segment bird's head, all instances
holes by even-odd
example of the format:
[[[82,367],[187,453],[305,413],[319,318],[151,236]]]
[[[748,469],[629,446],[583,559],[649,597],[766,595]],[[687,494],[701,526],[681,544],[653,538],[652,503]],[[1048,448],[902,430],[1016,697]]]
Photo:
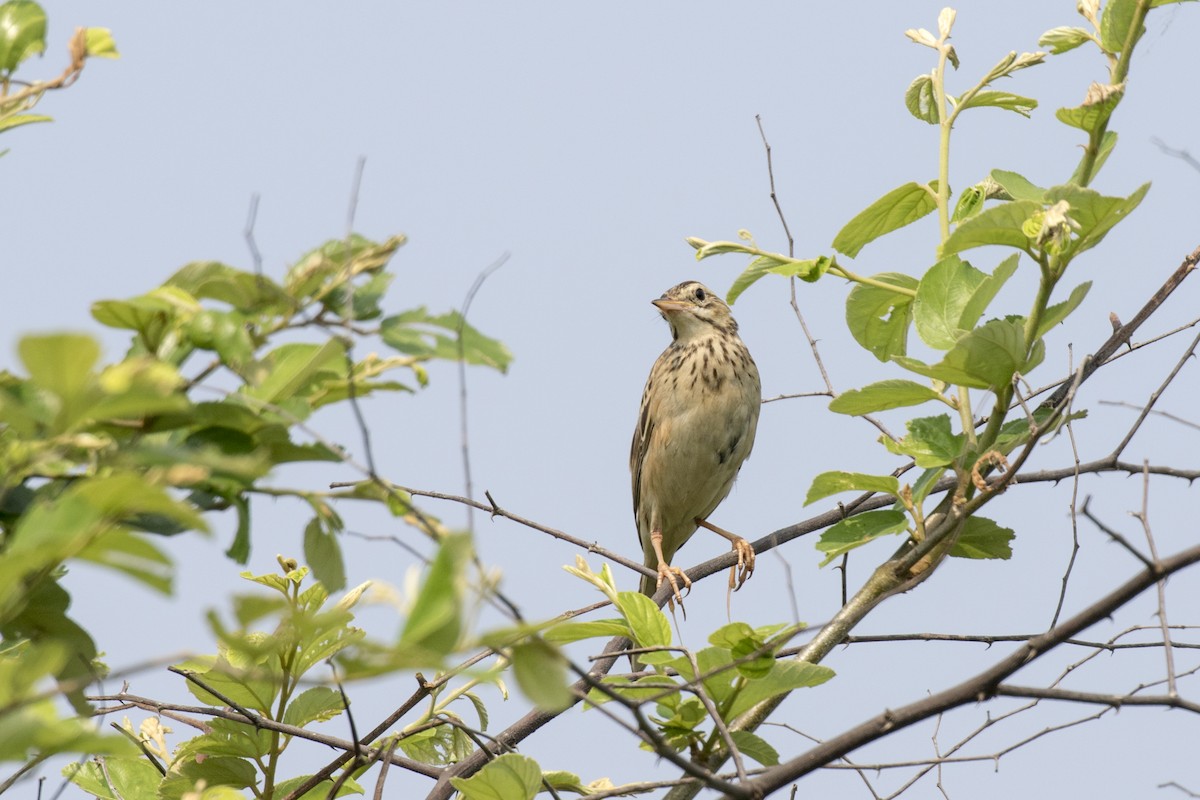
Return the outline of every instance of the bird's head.
[[[668,289],[660,298],[651,301],[670,325],[675,341],[719,333],[736,333],[737,325],[727,304],[707,287],[696,281],[686,281]]]

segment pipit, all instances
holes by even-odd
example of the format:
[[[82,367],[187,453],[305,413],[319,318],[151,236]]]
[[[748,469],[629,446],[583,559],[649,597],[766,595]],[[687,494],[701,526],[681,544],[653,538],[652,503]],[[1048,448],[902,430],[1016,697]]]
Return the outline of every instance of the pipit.
[[[761,388],[757,367],[738,333],[738,326],[725,302],[698,281],[687,281],[671,288],[653,303],[671,327],[673,341],[654,363],[645,388],[631,450],[633,505],[646,566],[658,571],[657,580],[643,575],[640,591],[651,596],[665,579],[673,587],[673,600],[681,602],[680,584],[690,589],[690,581],[680,569],[670,565],[671,559],[701,525],[729,539],[740,559],[731,574],[729,586],[739,588],[754,570],[754,552],[746,540],[707,523],[707,518],[729,493],[742,464],[752,450],[760,410]]]

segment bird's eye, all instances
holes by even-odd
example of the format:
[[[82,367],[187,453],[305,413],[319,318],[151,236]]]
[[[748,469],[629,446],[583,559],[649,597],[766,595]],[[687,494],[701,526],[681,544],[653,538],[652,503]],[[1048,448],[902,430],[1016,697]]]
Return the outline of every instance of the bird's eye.
[[[702,288],[697,288],[694,295],[696,300],[702,302],[706,299],[706,291]]]

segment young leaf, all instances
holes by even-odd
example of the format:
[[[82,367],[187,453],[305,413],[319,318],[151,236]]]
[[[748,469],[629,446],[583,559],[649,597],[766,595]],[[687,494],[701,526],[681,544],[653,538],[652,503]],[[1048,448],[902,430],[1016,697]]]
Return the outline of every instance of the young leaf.
[[[894,408],[917,405],[933,400],[944,400],[943,395],[926,385],[903,379],[890,379],[871,384],[861,389],[847,390],[829,403],[829,410],[838,413],[853,415],[861,415]]]
[[[962,454],[964,447],[964,437],[960,434],[954,434],[951,428],[950,419],[946,414],[937,416],[912,419],[905,424],[909,433],[898,442],[886,437],[881,437],[881,441],[890,452],[913,458],[917,466],[924,469],[944,467],[952,463]]]
[[[1037,108],[1038,102],[1034,99],[999,90],[984,90],[975,94],[960,105],[962,109],[978,107],[995,107],[1012,111],[1028,118],[1032,111]]]
[[[929,269],[921,279],[913,303],[913,317],[916,330],[925,343],[937,349],[948,350],[967,332],[960,323],[966,307],[988,276],[953,254],[944,258]]]
[[[814,479],[803,504],[807,506],[820,499],[845,491],[878,492],[899,496],[899,482],[895,476],[881,476],[840,471],[829,471],[820,474]]]
[[[1092,38],[1088,31],[1080,27],[1061,26],[1049,30],[1042,34],[1038,41],[1039,46],[1048,48],[1050,52],[1057,55],[1067,52],[1080,46]]]
[[[1101,19],[1100,36],[1102,45],[1108,53],[1115,54],[1123,52],[1128,44],[1133,44],[1129,41],[1132,30],[1139,0],[1109,0],[1105,3]],[[1134,41],[1146,32],[1143,25],[1134,35]]]
[[[1083,103],[1079,107],[1061,108],[1056,111],[1056,118],[1065,124],[1092,133],[1108,120],[1116,106],[1120,103],[1124,92],[1124,85],[1103,85],[1094,82],[1090,87]]]
[[[994,169],[989,173],[989,177],[1007,193],[1012,200],[1030,200],[1040,204],[1045,202],[1046,190],[1035,185],[1023,176],[1017,173],[1009,171]]]
[[[89,27],[85,31],[86,52],[88,57],[115,59],[120,57],[109,28]]]
[[[726,300],[731,306],[749,286],[768,274],[776,274],[788,277],[797,277],[807,282],[814,282],[824,275],[834,263],[830,257],[822,256],[814,259],[798,260],[770,255],[764,255],[753,260],[734,282],[726,296]]]
[[[820,566],[825,566],[838,557],[879,537],[905,531],[907,524],[907,518],[903,512],[888,509],[866,512],[849,517],[836,523],[824,532],[815,547],[826,555]]]
[[[1011,529],[1001,527],[992,520],[977,516],[971,516],[966,521],[964,529],[948,554],[953,557],[980,559],[1008,559],[1012,556],[1011,541],[1015,535]]]
[[[924,185],[910,182],[893,190],[873,203],[857,215],[840,230],[832,244],[834,249],[852,258],[857,255],[866,244],[883,235],[912,223],[931,213],[936,207],[936,184]]]
[[[959,253],[972,248],[989,245],[1004,245],[1031,253],[1031,242],[1022,229],[1027,220],[1043,210],[1041,204],[1026,199],[1001,204],[985,210],[960,224],[943,244],[941,250],[943,256]]]
[[[846,298],[846,323],[857,342],[881,361],[886,361],[897,355],[906,353],[907,332],[912,319],[913,294],[857,283]],[[909,275],[888,272],[871,276],[875,280],[914,292],[919,282]]]
[[[916,77],[910,84],[905,93],[905,105],[914,117],[929,124],[939,124],[940,118],[932,76],[928,74],[923,74]]]

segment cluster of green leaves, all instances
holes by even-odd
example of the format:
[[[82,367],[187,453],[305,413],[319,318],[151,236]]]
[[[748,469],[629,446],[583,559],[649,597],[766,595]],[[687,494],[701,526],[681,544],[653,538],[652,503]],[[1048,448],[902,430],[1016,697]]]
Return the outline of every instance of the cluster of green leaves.
[[[233,598],[237,629],[226,629],[215,616],[211,619],[221,647],[217,655],[192,659],[174,668],[188,678],[187,687],[198,701],[229,716],[215,716],[206,722],[202,733],[180,744],[171,754],[159,737],[125,728],[126,735],[141,746],[132,753],[68,766],[63,772],[75,785],[97,797],[141,797],[180,798],[206,786],[204,798],[241,797],[239,790],[254,786],[262,797],[284,796],[307,779],[307,775],[281,780],[279,759],[295,737],[268,726],[272,722],[299,728],[343,714],[347,703],[337,689],[318,684],[302,690],[300,681],[327,661],[361,641],[365,633],[352,625],[354,608],[366,586],[355,588],[333,605],[320,582],[300,589],[309,570],[282,559],[283,573],[243,577],[273,592]],[[279,621],[271,633],[248,631],[247,627],[271,616]],[[363,791],[348,775],[336,796]],[[332,786],[328,780],[307,797],[327,797]],[[237,718],[242,714],[252,715],[254,722]]]
[[[504,370],[512,357],[504,346],[466,324],[457,313],[431,314],[422,307],[384,318],[380,301],[392,277],[385,268],[404,237],[375,242],[356,236],[325,244],[300,259],[282,282],[215,262],[191,263],[145,296],[95,303],[92,314],[100,323],[132,332],[131,346],[121,361],[101,367],[99,343],[87,335],[59,334],[24,337],[18,347],[25,375],[0,371],[0,628],[6,653],[14,658],[21,643],[54,644],[70,656],[49,660],[79,710],[84,686],[104,671],[92,639],[68,614],[70,599],[60,582],[69,559],[104,565],[163,593],[171,591],[171,561],[154,540],[188,531],[207,531],[204,513],[233,510],[239,524],[227,554],[243,563],[251,548],[251,497],[257,493],[295,496],[313,507],[313,519],[305,533],[305,555],[329,591],[346,585],[338,537],[343,525],[325,493],[272,488],[263,481],[275,467],[295,461],[336,461],[344,457],[334,445],[296,438],[303,421],[320,408],[382,391],[408,391],[427,382],[424,364],[434,358],[462,359]],[[407,496],[366,481],[338,496],[379,503],[401,518],[417,522]],[[394,349],[394,355],[352,358],[352,339],[375,335]],[[445,535],[435,518],[420,514],[421,529],[432,536]],[[321,341],[301,341],[303,330],[319,333]],[[405,383],[390,376],[400,369],[413,378]],[[209,389],[204,382],[224,381],[225,389]],[[14,710],[0,706],[0,722]]]
[[[10,0],[0,5],[0,131],[34,123],[52,121],[51,116],[28,113],[48,90],[64,88],[77,78],[87,58],[117,58],[118,54],[110,32],[103,28],[78,28],[69,43],[70,64],[61,76],[52,80],[23,83],[14,91],[13,76],[19,67],[31,57],[45,53],[47,18],[41,6],[31,0]]]
[[[1087,134],[1083,157],[1066,183],[1044,188],[1012,171],[996,169],[951,200],[949,178],[950,134],[958,115],[969,109],[992,107],[1028,116],[1038,107],[1035,99],[992,88],[996,81],[1044,62],[1045,53],[1009,53],[967,90],[955,96],[946,91],[947,65],[958,68],[958,56],[949,42],[955,11],[942,10],[936,35],[924,29],[908,30],[909,39],[938,53],[935,69],[914,79],[906,94],[906,105],[916,119],[941,128],[937,179],[909,183],[890,191],[850,220],[832,240],[834,253],[804,260],[760,249],[749,232],[740,231],[740,241],[689,240],[700,259],[722,253],[743,253],[755,257],[728,293],[729,302],[768,273],[814,282],[828,273],[853,282],[846,303],[846,322],[855,340],[877,358],[920,378],[891,377],[835,397],[829,408],[836,413],[859,415],[936,403],[952,412],[908,420],[905,437],[879,439],[890,452],[907,457],[924,472],[909,485],[894,477],[835,471],[818,476],[808,494],[808,504],[841,491],[880,492],[896,497],[895,509],[868,513],[839,522],[824,534],[817,546],[829,559],[886,534],[907,533],[920,540],[926,515],[923,505],[931,489],[949,472],[958,479],[951,493],[962,501],[979,492],[978,473],[992,470],[1007,454],[1063,422],[1064,416],[1045,410],[1012,418],[1015,382],[1035,369],[1045,357],[1044,336],[1073,312],[1086,297],[1091,281],[1081,282],[1055,302],[1064,275],[1072,261],[1101,242],[1107,233],[1137,207],[1149,188],[1146,184],[1127,196],[1105,196],[1087,187],[1114,147],[1118,136],[1106,126],[1123,93],[1129,54],[1143,31],[1147,4],[1131,0],[1112,0],[1101,12],[1096,0],[1084,0],[1077,8],[1093,28],[1055,27],[1039,40],[1055,55],[1092,42],[1109,61],[1109,83],[1093,85],[1082,105],[1058,110],[1056,119]],[[870,242],[937,212],[941,234],[934,263],[918,278],[894,271],[861,276],[847,266]],[[948,555],[977,558],[1008,558],[1012,533],[983,518],[974,518]],[[1023,261],[1038,270],[1038,291],[1027,313],[988,317],[994,298]],[[963,254],[989,245],[1013,251],[988,271],[977,268]],[[984,390],[996,398],[985,428],[979,429],[972,410],[972,390]],[[914,330],[923,345],[942,355],[930,364],[909,354],[909,338]]]

